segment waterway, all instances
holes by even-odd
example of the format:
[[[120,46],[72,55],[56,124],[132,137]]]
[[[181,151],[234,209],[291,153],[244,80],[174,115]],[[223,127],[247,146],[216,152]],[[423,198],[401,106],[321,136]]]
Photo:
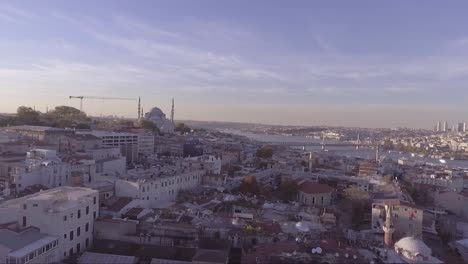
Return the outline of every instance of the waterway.
[[[279,142],[304,143],[321,143],[323,140],[306,137],[298,136],[274,135],[253,133],[236,130],[222,130],[222,132],[229,133],[246,137],[256,141],[272,143]],[[352,146],[326,146],[326,151],[329,153],[341,156],[354,157],[356,158],[371,159],[375,158],[376,154],[376,150],[371,148],[363,148],[357,149]],[[440,159],[434,159],[436,158],[414,156],[410,153],[405,153],[393,151],[389,152],[380,151],[380,156],[386,156],[395,161],[401,158],[406,158],[421,163],[442,165]],[[468,169],[468,160],[445,160],[447,166],[451,168],[461,168]],[[321,146],[305,146],[306,151],[318,152],[323,151]],[[339,141],[333,140],[328,140],[325,142],[330,144],[334,143],[339,143]],[[302,147],[292,147],[296,149],[302,149]]]

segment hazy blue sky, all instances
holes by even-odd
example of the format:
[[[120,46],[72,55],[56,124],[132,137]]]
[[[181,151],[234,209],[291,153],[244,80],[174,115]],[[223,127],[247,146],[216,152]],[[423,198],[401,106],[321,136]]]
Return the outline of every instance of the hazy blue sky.
[[[0,1],[0,112],[13,112],[19,104],[34,105],[40,110],[62,104],[78,106],[80,102],[67,99],[68,95],[84,95],[126,97],[142,96],[145,109],[158,105],[168,114],[171,96],[176,98],[176,119],[221,120],[306,125],[410,126],[429,127],[438,119],[453,121],[468,121],[468,2],[464,1],[251,1],[232,0],[107,1]],[[85,110],[91,114],[111,114],[136,116],[136,104],[130,101],[85,101]]]

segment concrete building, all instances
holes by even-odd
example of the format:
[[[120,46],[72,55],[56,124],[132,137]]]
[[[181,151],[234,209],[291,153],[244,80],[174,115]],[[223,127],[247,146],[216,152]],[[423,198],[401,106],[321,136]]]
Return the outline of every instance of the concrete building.
[[[323,184],[316,183],[308,181],[303,180],[298,183],[298,201],[306,205],[329,206],[332,204],[332,194],[334,190],[333,188],[327,185]]]
[[[92,246],[93,238],[94,219],[99,215],[99,200],[98,191],[87,188],[79,187],[59,187],[49,190],[40,192],[20,198],[7,201],[0,205],[0,224],[19,229],[34,227],[38,228],[40,232],[50,236],[59,237],[58,246],[58,255],[59,261],[73,255],[83,252]]]
[[[102,140],[98,137],[88,134],[71,134],[63,136],[59,139],[59,152],[66,153],[84,152],[89,149],[98,148],[102,146]]]
[[[4,228],[5,229],[0,229],[0,263],[10,264],[25,263],[37,264],[48,263],[57,263],[59,260],[59,253],[58,249],[59,245],[59,236],[50,236],[40,232],[37,228],[30,227],[25,229],[16,231]]]
[[[153,133],[138,133],[138,154],[147,156],[149,155],[153,155],[155,152],[155,137]]]
[[[127,179],[126,180],[122,179],[117,180],[115,184],[115,190],[116,196],[129,197],[137,199],[146,200],[148,207],[156,207],[163,203],[174,201],[177,197],[180,190],[186,190],[195,188],[199,186],[206,172],[203,170],[197,170],[179,174],[172,176],[159,176],[154,175],[153,178]]]
[[[34,185],[42,185],[51,188],[70,184],[71,165],[63,162],[57,156],[57,152],[53,150],[35,149],[27,153],[27,156],[24,162],[18,164],[10,170],[10,180],[12,185],[11,188],[17,192],[23,191],[27,187]]]
[[[387,212],[391,211],[393,215],[392,222],[394,227],[393,242],[404,237],[412,236],[422,238],[423,220],[423,216],[424,210],[414,205],[398,201],[399,200],[383,200],[381,201],[377,201],[372,204],[372,230],[376,233],[384,233],[383,227],[387,218]],[[386,206],[390,206],[392,210],[386,210]]]
[[[17,132],[22,135],[29,138],[41,141],[45,141],[58,144],[60,137],[66,135],[71,135],[75,134],[75,130],[57,128],[42,126],[37,126],[23,125],[21,126],[14,126],[8,127],[7,131],[13,131]]]
[[[102,146],[111,147],[119,147],[122,156],[126,157],[127,164],[134,164],[138,156],[138,135],[133,133],[119,132],[108,131],[98,130],[94,130],[92,131],[88,131],[78,132],[81,134],[90,134],[96,136],[102,140]]]

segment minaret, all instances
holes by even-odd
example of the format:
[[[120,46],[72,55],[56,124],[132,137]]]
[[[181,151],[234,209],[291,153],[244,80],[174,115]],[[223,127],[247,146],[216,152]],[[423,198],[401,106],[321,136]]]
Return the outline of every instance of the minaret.
[[[360,139],[360,134],[358,133],[357,137],[357,141],[356,150],[359,150],[360,148],[360,142],[361,144]]]
[[[141,111],[140,115],[142,117],[140,118],[144,118],[144,111],[142,106]]]
[[[312,152],[309,152],[309,172],[312,172],[313,163],[312,162]]]
[[[172,98],[172,102],[171,117],[171,121],[174,125],[174,98]]]
[[[376,148],[376,162],[379,163],[380,157],[379,146],[377,143]]]
[[[392,205],[386,203],[385,208],[385,222],[383,227],[384,235],[384,246],[387,248],[391,248],[393,245],[393,234],[395,230],[393,223],[393,218]]]
[[[139,96],[138,101],[138,120],[142,118],[142,114],[140,113],[142,113],[141,109],[142,111],[141,106],[141,99]]]

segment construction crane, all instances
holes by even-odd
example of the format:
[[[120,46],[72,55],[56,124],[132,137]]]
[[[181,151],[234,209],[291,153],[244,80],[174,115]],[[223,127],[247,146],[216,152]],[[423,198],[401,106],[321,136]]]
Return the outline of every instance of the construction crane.
[[[106,97],[88,96],[69,96],[69,99],[80,99],[80,111],[83,111],[83,100],[86,99],[93,99],[110,100],[124,100],[135,101],[138,99],[134,98],[130,98],[112,97]]]

